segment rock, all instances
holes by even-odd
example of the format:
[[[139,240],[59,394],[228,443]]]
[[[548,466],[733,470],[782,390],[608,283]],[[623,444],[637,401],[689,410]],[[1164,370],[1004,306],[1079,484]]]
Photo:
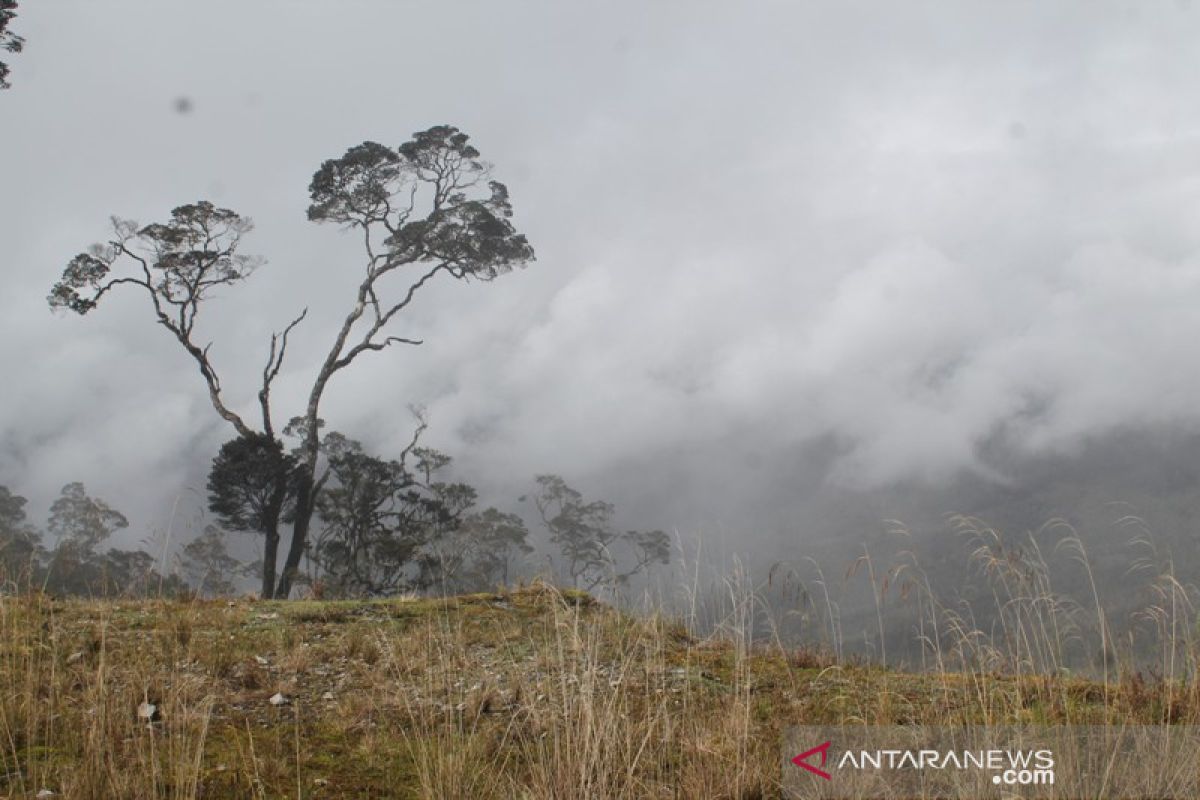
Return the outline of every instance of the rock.
[[[269,699],[270,704],[277,707],[286,705],[290,703],[290,699],[286,697],[281,693],[277,693]]]
[[[333,701],[335,698],[334,694],[330,691],[326,691],[322,696],[322,700],[329,701]]]
[[[254,660],[261,666],[266,666],[270,663],[266,658],[261,656],[255,655]]]

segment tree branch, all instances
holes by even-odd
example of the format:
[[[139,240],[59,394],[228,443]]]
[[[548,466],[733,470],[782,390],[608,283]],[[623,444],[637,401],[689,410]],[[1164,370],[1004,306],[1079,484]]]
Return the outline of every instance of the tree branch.
[[[263,372],[263,381],[258,396],[262,412],[264,431],[269,437],[274,437],[271,417],[269,396],[272,383],[279,373],[286,353],[288,337],[291,332],[307,315],[307,306],[284,330],[281,334],[272,333],[268,360]]]
[[[159,322],[169,329],[196,362],[208,388],[211,402],[218,415],[232,424],[241,436],[251,437],[254,433],[240,416],[227,407],[220,396],[221,391],[219,379],[209,360],[207,353],[209,345],[202,349],[195,345],[185,333],[175,327],[167,315],[162,315]]]
[[[340,355],[341,349],[336,350],[339,355],[329,365],[329,375],[350,365],[358,356],[367,351],[380,351],[392,344],[400,343],[420,346],[424,341],[391,335],[381,343],[373,341],[374,337],[388,324],[393,317],[411,303],[419,289],[435,276],[438,272],[448,268],[444,262],[430,270],[410,286],[403,299],[381,314],[376,303],[376,319],[362,337],[359,343],[350,348],[344,355]],[[374,298],[374,283],[384,271],[380,271],[368,277],[360,291],[360,298]],[[361,316],[363,301],[360,300],[357,316]],[[344,347],[344,337],[341,342]]]

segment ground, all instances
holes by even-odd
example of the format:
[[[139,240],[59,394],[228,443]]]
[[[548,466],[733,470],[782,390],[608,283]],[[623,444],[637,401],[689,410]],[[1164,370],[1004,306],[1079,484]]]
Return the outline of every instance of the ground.
[[[1105,681],[941,669],[912,674],[861,664],[839,664],[818,650],[748,645],[737,635],[694,636],[680,620],[620,612],[583,594],[540,585],[495,593],[449,598],[351,602],[223,600],[84,601],[35,596],[0,598],[0,790],[18,798],[48,791],[67,798],[231,797],[386,798],[779,797],[782,729],[793,724],[857,723],[1196,722],[1200,717],[1200,693],[1195,682],[1169,682],[1128,674]]]

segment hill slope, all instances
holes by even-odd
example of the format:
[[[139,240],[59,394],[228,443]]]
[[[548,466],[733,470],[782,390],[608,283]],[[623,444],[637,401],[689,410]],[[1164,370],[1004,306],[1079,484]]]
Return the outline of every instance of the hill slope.
[[[734,626],[727,637],[696,641],[679,622],[620,613],[582,594],[538,586],[496,594],[370,602],[81,602],[38,596],[0,599],[0,790],[21,798],[47,788],[64,797],[507,797],[776,797],[780,791],[780,731],[788,725],[833,723],[1082,722],[1193,720],[1200,718],[1200,691],[1127,678],[1110,686],[1066,678],[1002,677],[980,673],[902,674],[862,665],[834,665],[817,653],[769,648],[747,653]]]

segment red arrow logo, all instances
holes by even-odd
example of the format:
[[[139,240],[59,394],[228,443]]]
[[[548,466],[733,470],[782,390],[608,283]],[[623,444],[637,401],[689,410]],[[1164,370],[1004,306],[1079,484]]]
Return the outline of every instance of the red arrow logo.
[[[796,756],[792,759],[792,763],[817,775],[827,780],[831,780],[831,775],[823,770],[811,764],[807,763],[807,759],[816,754],[820,753],[820,766],[824,767],[827,759],[828,751],[831,745],[831,740],[824,743],[802,753]]]

